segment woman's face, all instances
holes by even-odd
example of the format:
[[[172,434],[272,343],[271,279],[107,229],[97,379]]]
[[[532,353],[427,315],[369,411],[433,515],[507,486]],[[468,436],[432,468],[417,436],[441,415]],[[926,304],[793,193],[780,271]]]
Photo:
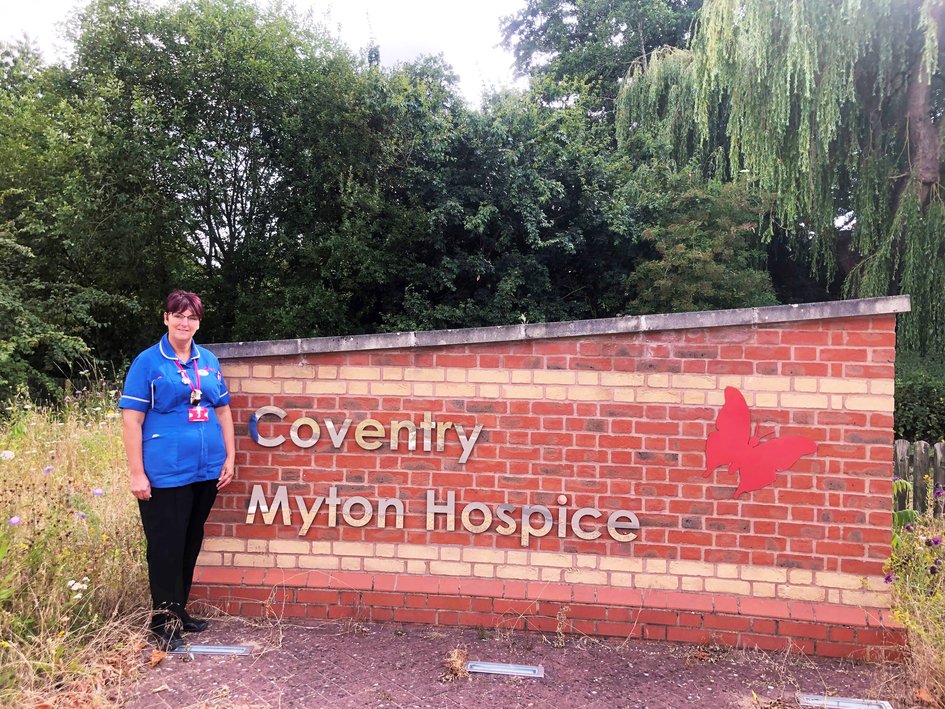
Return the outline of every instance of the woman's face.
[[[190,308],[188,308],[178,313],[164,313],[164,322],[168,329],[168,334],[169,340],[185,344],[190,341],[198,330],[200,325],[200,321]]]

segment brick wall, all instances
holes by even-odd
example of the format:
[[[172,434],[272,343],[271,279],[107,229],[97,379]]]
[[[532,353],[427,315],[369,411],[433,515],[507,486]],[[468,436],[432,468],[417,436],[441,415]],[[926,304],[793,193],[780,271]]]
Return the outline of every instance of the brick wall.
[[[239,614],[456,624],[728,644],[836,655],[869,655],[900,644],[881,571],[890,547],[895,313],[909,308],[906,297],[826,304],[446,332],[216,346],[233,396],[238,442],[238,478],[221,497],[209,521],[195,591],[201,598]],[[722,467],[704,477],[706,437],[715,430],[726,387],[737,387],[748,404],[753,432],[767,440],[794,435],[814,441],[817,452],[801,457],[769,485],[732,499],[739,478]],[[608,533],[607,517],[622,509],[640,528]],[[445,505],[451,492],[456,499],[452,531],[443,512],[428,519],[430,504]],[[250,434],[250,418],[264,406],[283,411],[258,415],[259,444]],[[517,524],[512,533],[497,517],[499,504]],[[392,504],[380,515],[380,500],[401,500],[400,521]],[[586,509],[575,528],[570,522],[581,507]]]

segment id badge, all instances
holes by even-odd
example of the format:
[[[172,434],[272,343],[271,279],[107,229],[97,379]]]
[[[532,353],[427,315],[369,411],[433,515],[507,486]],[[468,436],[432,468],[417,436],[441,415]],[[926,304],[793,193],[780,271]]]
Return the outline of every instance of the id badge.
[[[208,422],[209,409],[201,406],[194,406],[189,408],[188,413],[188,422]]]

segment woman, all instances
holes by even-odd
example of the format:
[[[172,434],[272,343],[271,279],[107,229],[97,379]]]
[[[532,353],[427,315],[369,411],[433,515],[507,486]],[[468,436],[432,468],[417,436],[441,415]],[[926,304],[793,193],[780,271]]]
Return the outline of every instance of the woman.
[[[204,525],[219,489],[230,483],[234,476],[235,440],[229,397],[216,356],[192,341],[205,312],[201,300],[193,293],[177,290],[168,295],[163,319],[168,331],[157,344],[141,353],[130,366],[120,403],[123,419],[123,439],[130,471],[132,493],[137,498],[147,544],[148,573],[154,613],[150,627],[162,649],[174,650],[184,644],[179,631],[200,632],[207,628],[207,621],[192,618],[185,609],[203,536]]]

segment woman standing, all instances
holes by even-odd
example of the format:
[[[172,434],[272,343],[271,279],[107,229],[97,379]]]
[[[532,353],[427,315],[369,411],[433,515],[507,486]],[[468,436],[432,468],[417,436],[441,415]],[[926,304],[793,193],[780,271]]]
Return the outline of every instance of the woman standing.
[[[200,632],[207,628],[207,621],[193,618],[185,610],[204,533],[204,525],[219,489],[230,483],[234,476],[235,440],[229,397],[216,356],[192,341],[205,312],[201,300],[193,293],[177,290],[168,295],[163,319],[168,331],[158,343],[141,353],[130,366],[120,403],[123,419],[123,439],[130,471],[132,493],[137,497],[147,545],[148,573],[154,613],[150,627],[162,648],[173,650],[184,644],[179,631]]]

